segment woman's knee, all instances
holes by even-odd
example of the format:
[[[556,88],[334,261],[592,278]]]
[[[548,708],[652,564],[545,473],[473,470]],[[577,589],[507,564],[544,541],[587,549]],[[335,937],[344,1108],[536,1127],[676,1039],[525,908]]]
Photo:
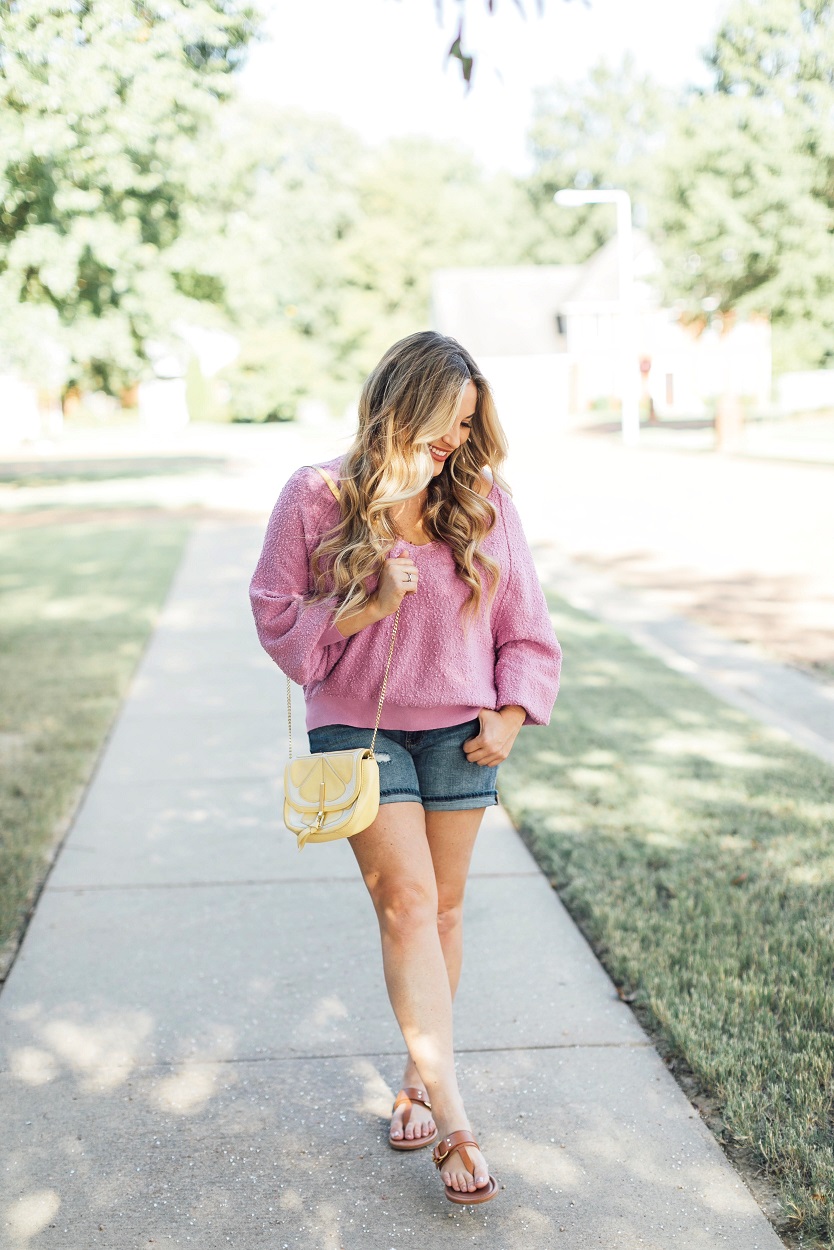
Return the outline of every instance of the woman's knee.
[[[440,898],[438,902],[436,922],[439,934],[443,937],[462,927],[463,915],[463,899],[448,900]]]
[[[412,880],[378,884],[374,892],[373,899],[381,928],[387,933],[393,936],[412,933],[417,929],[434,924],[437,913],[437,894],[431,884]]]

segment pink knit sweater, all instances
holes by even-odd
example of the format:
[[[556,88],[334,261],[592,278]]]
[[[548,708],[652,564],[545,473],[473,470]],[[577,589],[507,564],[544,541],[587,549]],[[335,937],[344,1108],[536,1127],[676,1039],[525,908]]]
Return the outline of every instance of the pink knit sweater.
[[[495,523],[481,546],[501,567],[500,583],[491,607],[483,599],[479,616],[467,627],[460,612],[469,590],[456,574],[450,548],[441,542],[417,545],[400,540],[390,555],[410,554],[419,569],[419,590],[404,597],[380,727],[405,731],[444,727],[475,719],[480,709],[519,705],[527,711],[525,724],[547,724],[558,691],[561,655],[517,510],[507,493],[494,484],[488,498],[498,511]],[[249,590],[261,645],[287,675],[305,688],[308,729],[330,724],[373,726],[393,622],[390,616],[345,639],[333,624],[335,597],[309,605],[304,600],[312,585],[309,561],[323,534],[339,521],[339,506],[320,474],[306,466],[290,476],[274,508]],[[341,457],[322,465],[338,483]]]

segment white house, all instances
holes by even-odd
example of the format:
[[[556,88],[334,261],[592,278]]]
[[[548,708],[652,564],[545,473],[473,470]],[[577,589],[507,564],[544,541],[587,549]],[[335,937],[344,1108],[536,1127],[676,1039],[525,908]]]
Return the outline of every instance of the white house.
[[[432,283],[432,317],[434,328],[458,338],[476,358],[503,401],[502,406],[563,424],[582,416],[597,402],[617,401],[621,387],[623,319],[620,305],[617,241],[614,237],[581,265],[441,269],[434,272]],[[635,372],[642,373],[644,392],[651,396],[658,417],[695,417],[704,415],[718,395],[735,394],[763,407],[770,402],[772,382],[769,323],[763,319],[742,321],[730,326],[715,319],[705,328],[687,328],[680,320],[678,310],[662,307],[659,292],[659,260],[645,233],[634,230]]]

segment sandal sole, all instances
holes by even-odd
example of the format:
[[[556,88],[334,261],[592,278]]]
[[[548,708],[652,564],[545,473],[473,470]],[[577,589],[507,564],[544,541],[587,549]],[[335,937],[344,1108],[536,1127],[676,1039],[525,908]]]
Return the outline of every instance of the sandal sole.
[[[407,1142],[407,1139],[393,1139],[389,1136],[389,1144],[392,1149],[405,1152],[420,1149],[433,1144],[438,1140],[438,1134],[436,1130],[434,1135],[416,1142]]]
[[[446,1196],[449,1201],[458,1205],[476,1205],[490,1200],[497,1195],[499,1187],[495,1177],[490,1174],[488,1185],[473,1192],[463,1193],[444,1185]]]

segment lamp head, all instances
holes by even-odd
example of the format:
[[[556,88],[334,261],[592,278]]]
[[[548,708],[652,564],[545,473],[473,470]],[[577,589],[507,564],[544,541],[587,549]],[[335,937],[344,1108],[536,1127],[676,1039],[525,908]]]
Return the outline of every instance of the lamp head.
[[[555,203],[562,205],[571,206],[583,205],[591,202],[591,197],[594,192],[587,192],[579,189],[569,188],[557,190],[553,197]]]

